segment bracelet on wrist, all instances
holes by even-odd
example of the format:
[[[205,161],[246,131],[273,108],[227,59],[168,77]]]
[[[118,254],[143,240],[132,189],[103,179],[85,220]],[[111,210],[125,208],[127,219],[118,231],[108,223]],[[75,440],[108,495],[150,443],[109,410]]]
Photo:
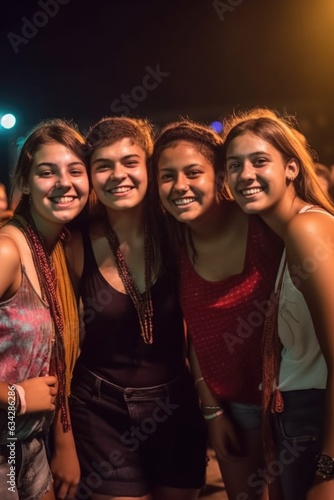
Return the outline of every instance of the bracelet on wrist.
[[[202,410],[222,410],[223,408],[221,406],[217,405],[209,406],[211,405],[203,405],[201,406]]]
[[[25,392],[24,388],[20,385],[16,384],[14,384],[16,394],[18,395],[18,398],[20,402],[20,406],[19,408],[18,415],[22,415],[26,413],[26,405]]]
[[[206,420],[212,420],[224,414],[224,410],[222,409],[219,410],[213,413],[209,414],[203,414],[203,418]]]
[[[8,393],[12,396],[13,394],[14,398],[14,406],[13,410],[15,410],[15,412],[18,416],[21,406],[21,404],[20,397],[15,385],[13,384],[8,384]]]
[[[204,381],[204,377],[200,377],[198,378],[194,381],[194,385],[196,386],[202,381]]]
[[[20,413],[21,409],[21,401],[19,393],[15,385],[14,384],[15,400],[15,411],[17,415]]]

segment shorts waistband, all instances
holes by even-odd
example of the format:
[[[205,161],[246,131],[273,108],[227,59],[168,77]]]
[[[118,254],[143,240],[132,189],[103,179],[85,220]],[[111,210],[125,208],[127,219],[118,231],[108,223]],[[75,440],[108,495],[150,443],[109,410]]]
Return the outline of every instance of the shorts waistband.
[[[122,387],[111,382],[96,374],[81,364],[76,366],[75,371],[75,379],[82,380],[88,383],[90,387],[93,387],[96,393],[114,396],[116,393],[121,394],[126,398],[147,395],[151,395],[155,393],[168,393],[171,387],[186,374],[186,369],[173,379],[166,383],[153,386],[139,387]]]
[[[310,404],[315,404],[317,405],[324,404],[325,398],[325,389],[302,389],[300,390],[296,390],[286,391],[282,390],[281,393],[283,397],[285,405],[293,406],[293,407],[305,405],[305,407]]]

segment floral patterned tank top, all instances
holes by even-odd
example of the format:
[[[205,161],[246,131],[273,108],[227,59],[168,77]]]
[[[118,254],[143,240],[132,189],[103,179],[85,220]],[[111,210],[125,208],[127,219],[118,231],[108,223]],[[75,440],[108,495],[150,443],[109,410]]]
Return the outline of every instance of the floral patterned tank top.
[[[0,380],[8,382],[9,384],[18,383],[29,378],[48,375],[52,347],[53,325],[48,305],[38,295],[27,276],[24,268],[22,268],[22,280],[20,288],[11,298],[0,302]],[[45,430],[51,424],[53,412],[27,414],[20,416],[16,416],[16,426],[15,435],[17,439],[23,440]],[[6,443],[7,433],[7,410],[0,410],[0,444]]]

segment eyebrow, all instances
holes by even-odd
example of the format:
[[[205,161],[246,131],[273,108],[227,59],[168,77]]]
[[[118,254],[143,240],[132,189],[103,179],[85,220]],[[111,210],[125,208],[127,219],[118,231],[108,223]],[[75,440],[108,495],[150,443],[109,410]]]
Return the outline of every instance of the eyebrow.
[[[245,155],[241,154],[236,156],[231,155],[226,157],[226,160],[233,160],[238,159],[242,157],[248,156],[251,157],[256,155],[260,155],[262,154],[271,156],[269,152],[265,151],[256,151],[251,153],[247,155]]]
[[[115,160],[108,158],[101,157],[96,159],[95,159],[92,164],[93,165],[98,162],[112,162]],[[140,158],[142,157],[138,154],[134,153],[133,154],[125,155],[125,156],[121,158],[121,162],[122,161],[135,157]]]
[[[195,167],[203,167],[201,163],[194,163],[187,165],[182,168],[187,169]],[[158,168],[160,169],[158,170],[172,170],[176,168],[177,167],[171,166],[169,167]]]
[[[41,162],[36,165],[35,164],[35,168],[38,168],[46,166],[49,167],[57,168],[58,164],[57,163],[49,162]],[[68,166],[79,165],[83,165],[85,164],[81,161],[75,161],[70,163],[69,162]]]

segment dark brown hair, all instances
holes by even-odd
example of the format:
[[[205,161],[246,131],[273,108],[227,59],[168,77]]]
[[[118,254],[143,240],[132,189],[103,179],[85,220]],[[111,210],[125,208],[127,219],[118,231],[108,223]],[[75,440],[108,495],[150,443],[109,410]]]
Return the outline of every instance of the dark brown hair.
[[[229,195],[224,186],[224,182],[223,141],[219,134],[208,126],[188,119],[184,119],[178,121],[172,122],[161,129],[156,138],[151,162],[153,191],[158,198],[158,164],[160,156],[165,149],[184,141],[192,144],[194,148],[206,158],[213,166],[216,176],[216,185],[217,195],[222,198],[229,198]],[[179,222],[170,214],[162,208],[165,213],[165,217],[169,238],[175,251],[177,259],[181,250],[187,226]]]
[[[152,158],[152,167],[157,172],[157,164],[163,150],[173,145],[183,141],[191,143],[204,157],[208,159],[213,166],[216,173],[222,171],[223,167],[222,159],[223,161],[222,150],[223,142],[221,137],[209,127],[194,121],[188,120],[181,120],[169,124],[162,128],[156,138]]]
[[[125,138],[129,138],[143,149],[147,158],[151,157],[153,149],[153,127],[149,121],[144,119],[124,117],[107,117],[103,118],[91,127],[86,137],[86,150],[89,160],[93,152],[98,148],[108,146]]]
[[[148,189],[145,199],[147,220],[149,231],[149,246],[151,274],[157,276],[163,271],[164,267],[163,246],[164,248],[164,236],[161,230],[161,224],[162,214],[156,197],[152,189],[151,174],[149,166],[153,150],[154,138],[154,130],[152,124],[146,119],[123,117],[105,117],[92,126],[89,131],[86,138],[86,153],[89,160],[96,149],[111,145],[125,138],[129,139],[135,144],[142,148],[145,153],[148,172]],[[90,195],[89,208],[91,220],[105,216],[105,207],[99,202],[93,190]],[[88,168],[90,174],[90,164]]]

